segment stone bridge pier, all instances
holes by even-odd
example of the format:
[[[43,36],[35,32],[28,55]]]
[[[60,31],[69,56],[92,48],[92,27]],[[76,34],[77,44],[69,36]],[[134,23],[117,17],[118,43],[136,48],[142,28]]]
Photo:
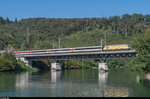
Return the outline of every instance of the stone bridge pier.
[[[100,58],[100,62],[98,64],[98,70],[101,72],[107,72],[108,70],[108,64],[104,61],[106,60],[101,60]],[[62,64],[58,61],[53,61],[55,62],[51,63],[51,70],[53,71],[54,70],[58,70],[56,71],[62,70],[62,66],[61,68]],[[24,62],[27,66],[32,67],[32,60],[28,59],[28,61],[26,58],[22,57],[16,59],[19,59]]]
[[[56,61],[52,63],[51,64],[51,70],[62,70],[61,65],[62,67],[62,64]]]
[[[55,62],[51,63],[51,70],[62,70],[61,66],[63,65],[59,62],[57,61],[53,61]],[[23,62],[29,67],[32,67],[32,60],[28,59],[28,60],[23,57],[20,57],[15,59],[19,60],[17,59],[19,59]]]
[[[25,63],[28,67],[32,67],[32,60],[28,60],[23,57],[21,57],[16,59],[19,59]]]
[[[107,72],[108,70],[108,64],[104,61],[106,60],[101,60],[100,58],[100,62],[98,64],[98,70],[100,70],[100,72]]]

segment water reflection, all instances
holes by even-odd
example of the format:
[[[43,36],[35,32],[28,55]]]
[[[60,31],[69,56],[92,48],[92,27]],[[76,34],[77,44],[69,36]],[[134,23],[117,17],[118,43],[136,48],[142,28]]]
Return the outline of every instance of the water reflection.
[[[136,77],[136,81],[138,84],[140,80],[140,76],[138,74]]]
[[[106,86],[108,77],[108,72],[104,72],[98,71],[98,75],[99,85],[99,89],[101,93],[102,96],[104,96],[104,89],[105,89],[107,85]]]
[[[148,73],[147,75],[146,73],[146,77],[150,82],[150,73]]]
[[[27,87],[28,87],[29,73],[30,72],[27,72],[23,73],[16,75],[16,85],[15,83],[16,89],[23,89]]]
[[[147,80],[150,81],[150,73],[147,73],[147,75],[146,73],[144,77],[140,77],[138,74],[136,77],[136,82],[139,83],[143,80]]]
[[[150,73],[146,73],[148,74],[137,75],[136,80],[137,80],[135,85],[137,86],[133,86],[134,88],[133,87],[134,91],[137,91],[135,92],[131,93],[133,94],[134,93],[135,96],[142,97],[149,97],[150,96],[149,92],[150,86]]]
[[[102,85],[106,85],[108,77],[108,72],[103,72],[99,71],[98,74],[99,84]]]
[[[122,87],[110,86],[106,86],[108,87],[104,89],[104,97],[128,97],[129,93],[128,88],[126,87]]]
[[[0,72],[0,93],[3,92],[5,92],[15,90],[15,86],[14,88],[15,84],[16,78],[15,79],[16,74],[11,72]],[[0,95],[0,97],[1,97],[1,96]]]
[[[51,71],[51,82],[54,83],[55,83],[60,80],[61,76],[61,71]]]
[[[129,92],[127,87],[122,86],[121,82],[122,84],[122,78],[126,78],[126,76],[122,75],[121,75],[121,72],[120,75],[115,74],[115,72],[112,76],[112,74],[113,73],[109,72],[111,75],[109,75],[109,77],[112,77],[108,79],[108,73],[108,72],[103,72],[99,71],[98,73],[99,85],[101,89],[102,91],[103,89],[103,97],[128,97]],[[118,86],[117,84],[113,85],[113,83],[109,83],[112,82],[114,81],[118,81]],[[108,83],[107,84],[108,81],[110,82]],[[120,76],[124,76],[122,77]]]
[[[64,70],[62,71],[48,71],[29,73],[30,72],[18,73],[0,73],[0,97],[30,97],[129,97],[127,96],[134,97],[141,97],[150,96],[149,92],[150,90],[150,73],[146,74],[147,75],[142,75],[127,71],[123,70],[111,70],[108,72],[102,73],[96,70]]]

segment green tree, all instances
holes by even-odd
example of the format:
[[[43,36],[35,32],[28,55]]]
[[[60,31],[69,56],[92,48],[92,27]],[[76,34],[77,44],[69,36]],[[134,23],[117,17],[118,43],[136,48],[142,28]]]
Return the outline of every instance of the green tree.
[[[3,53],[3,55],[2,55],[5,59],[10,61],[12,68],[13,71],[17,66],[18,68],[18,64],[16,58],[11,52],[9,53],[5,53],[7,52]]]
[[[6,59],[1,56],[0,57],[0,71],[10,71],[14,69],[14,67],[11,62],[11,61]]]
[[[150,60],[149,62],[150,56],[150,27],[149,27],[144,35],[145,36],[141,36],[137,38],[137,42],[134,43],[133,47],[136,48],[138,55],[136,59],[132,61],[132,65],[133,64],[135,65],[131,68],[132,70],[141,71],[147,72],[150,71]]]

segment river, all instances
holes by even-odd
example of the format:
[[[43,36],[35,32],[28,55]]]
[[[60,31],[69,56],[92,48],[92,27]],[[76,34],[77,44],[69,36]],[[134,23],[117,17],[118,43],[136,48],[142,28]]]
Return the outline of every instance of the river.
[[[14,73],[15,72],[10,73],[6,72],[0,73],[0,97],[150,97],[150,74],[140,74],[136,73],[126,70],[122,69],[110,70],[109,71],[105,73],[101,73],[97,70],[93,69],[88,69],[82,70],[78,69],[74,69],[74,70],[51,71],[28,72]]]

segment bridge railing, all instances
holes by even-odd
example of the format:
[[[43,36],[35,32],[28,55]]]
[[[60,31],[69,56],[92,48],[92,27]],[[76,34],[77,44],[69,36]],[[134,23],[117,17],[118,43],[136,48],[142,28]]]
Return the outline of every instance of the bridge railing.
[[[70,52],[72,51],[68,52],[59,53],[61,52],[52,53],[54,52],[50,53],[32,53],[20,54],[16,54],[16,56],[33,57],[31,56],[55,56],[70,55],[84,55],[99,54],[119,54],[119,53],[123,54],[124,52],[124,54],[129,53],[136,53],[136,51],[135,50],[131,50],[117,51],[102,51],[98,50],[100,51],[96,50],[98,51],[82,51],[84,52],[80,51],[75,51],[77,52],[74,51]]]

